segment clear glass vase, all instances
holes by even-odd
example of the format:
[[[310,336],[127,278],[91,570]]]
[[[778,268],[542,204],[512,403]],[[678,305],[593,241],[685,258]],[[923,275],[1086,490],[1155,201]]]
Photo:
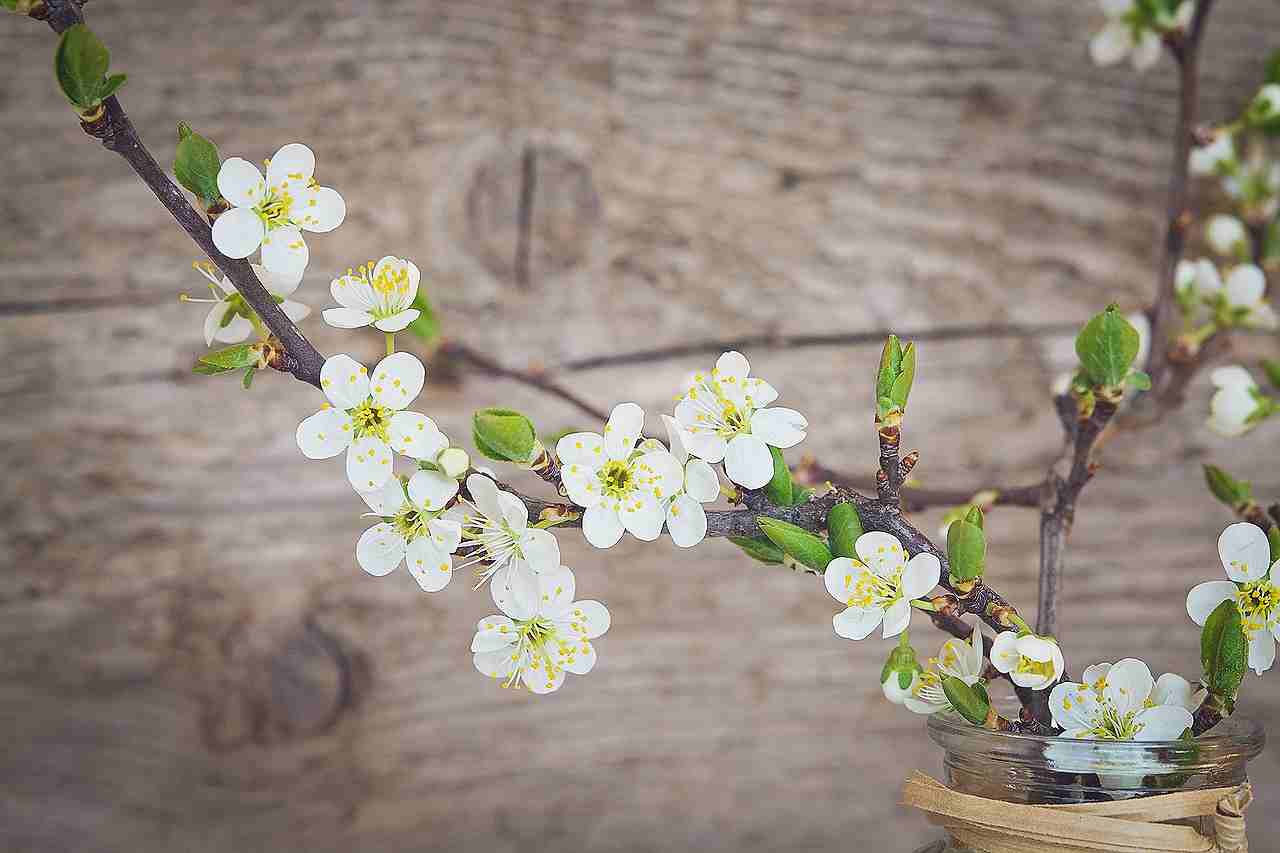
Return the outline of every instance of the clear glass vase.
[[[1262,728],[1254,722],[1231,717],[1195,740],[1148,742],[1083,740],[998,733],[971,725],[954,713],[939,713],[929,718],[928,734],[944,751],[944,781],[948,787],[963,793],[1004,802],[1026,804],[1062,804],[1103,801],[1166,794],[1176,790],[1210,789],[1237,785],[1247,781],[1246,764],[1262,750],[1265,739]],[[947,837],[919,849],[916,853],[971,853]]]

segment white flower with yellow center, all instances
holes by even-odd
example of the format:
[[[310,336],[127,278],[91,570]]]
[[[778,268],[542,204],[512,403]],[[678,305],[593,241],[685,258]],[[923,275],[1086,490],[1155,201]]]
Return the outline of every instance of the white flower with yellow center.
[[[777,390],[763,380],[749,376],[749,363],[742,354],[733,351],[722,354],[710,374],[697,373],[677,404],[674,414],[681,428],[689,434],[688,453],[710,463],[724,462],[726,473],[730,480],[746,488],[761,488],[769,482],[773,474],[773,464],[769,446],[785,449],[795,446],[805,438],[808,424],[804,416],[796,410],[782,407],[768,407],[778,396]]]
[[[360,493],[374,516],[380,517],[382,521],[370,528],[359,538],[356,549],[357,561],[364,571],[374,576],[386,576],[403,562],[407,564],[410,573],[424,591],[433,592],[445,588],[453,574],[452,555],[461,542],[462,528],[458,521],[440,517],[441,507],[431,507],[424,501],[414,500],[412,491],[400,478],[392,476],[380,491]]]
[[[417,319],[421,312],[412,306],[419,288],[420,272],[417,266],[410,261],[392,256],[387,256],[375,263],[371,261],[355,270],[348,269],[347,274],[334,279],[331,284],[331,294],[341,307],[328,309],[322,313],[327,324],[340,328],[351,329],[372,325],[383,332],[394,333],[404,329]]]
[[[617,543],[625,530],[641,540],[651,541],[657,538],[667,517],[667,502],[684,486],[685,470],[666,448],[636,450],[644,425],[644,411],[636,403],[622,403],[614,408],[605,426],[603,435],[585,432],[568,434],[558,441],[556,451],[562,465],[561,476],[569,498],[584,509],[583,532],[588,542],[598,548],[607,548]]]
[[[531,602],[506,596],[499,587],[494,586],[494,599],[502,613],[480,620],[471,645],[474,665],[479,672],[502,683],[503,687],[527,687],[532,693],[543,694],[553,692],[563,684],[567,672],[583,676],[594,667],[598,655],[591,641],[604,634],[611,624],[607,607],[595,600],[574,601],[575,581],[571,569],[560,566],[538,575],[538,596]]]
[[[707,530],[707,516],[702,504],[714,502],[720,496],[720,482],[714,468],[704,460],[689,457],[687,446],[689,437],[673,417],[661,415],[669,437],[670,453],[684,469],[683,482],[665,503],[667,528],[675,545],[684,548],[691,547],[704,540]],[[645,442],[642,450],[663,449],[659,442]]]
[[[466,554],[464,566],[476,565],[477,588],[488,580],[495,589],[510,589],[510,594],[528,602],[537,594],[537,574],[553,571],[560,565],[560,553],[557,540],[551,531],[529,526],[527,508],[517,496],[499,489],[491,476],[474,472],[466,480],[468,499],[463,501],[463,508],[453,514],[461,520],[463,541],[460,547]]]
[[[213,299],[197,299],[185,295],[180,296],[182,302],[212,304],[204,323],[204,334],[207,346],[212,346],[214,341],[231,344],[240,343],[250,336],[258,319],[257,313],[243,298],[227,277],[219,277],[217,268],[212,263],[196,261],[192,266],[208,283]],[[291,321],[299,322],[310,314],[309,306],[287,298],[297,289],[301,279],[291,281],[268,271],[255,263],[252,268],[256,276]]]
[[[1126,659],[1114,664],[1100,664],[1085,671],[1085,683],[1061,682],[1051,690],[1049,702],[1053,720],[1066,738],[1123,741],[1153,741],[1176,740],[1193,724],[1192,712],[1183,704],[1184,694],[1190,696],[1190,685],[1178,676],[1162,677],[1164,684],[1159,691],[1148,666],[1140,660]]]
[[[297,430],[297,442],[304,455],[312,459],[328,459],[346,451],[346,472],[349,480],[358,493],[380,490],[392,475],[392,450],[417,460],[434,460],[449,443],[431,419],[421,414],[403,410],[420,394],[425,378],[425,369],[420,361],[410,353],[400,352],[385,357],[375,367],[371,376],[365,368],[348,355],[340,354],[327,358],[321,370],[321,388],[329,402],[320,411],[302,421]]]
[[[944,642],[937,657],[929,660],[924,671],[919,674],[913,683],[909,694],[904,697],[903,704],[914,713],[928,715],[952,708],[942,688],[942,679],[949,676],[957,678],[970,686],[978,684],[982,679],[984,654],[981,631],[975,626],[968,642],[954,638]]]
[[[301,231],[328,232],[339,226],[345,218],[345,201],[334,189],[318,186],[313,179],[315,156],[307,146],[300,143],[290,143],[280,148],[268,163],[266,179],[253,163],[238,157],[229,158],[222,163],[217,179],[218,189],[232,207],[217,217],[212,227],[212,238],[219,251],[231,258],[246,258],[261,247],[263,267],[290,280],[300,279],[309,261],[309,253]]]
[[[1214,369],[1209,376],[1216,389],[1210,401],[1210,414],[1207,424],[1211,430],[1225,437],[1237,437],[1246,433],[1275,412],[1277,405],[1273,400],[1262,393],[1259,387],[1245,368],[1238,365],[1230,365]]]
[[[1155,65],[1160,58],[1162,51],[1161,34],[1142,18],[1136,0],[1100,0],[1099,4],[1106,18],[1106,23],[1090,42],[1090,53],[1093,60],[1098,66],[1110,66],[1128,57],[1136,70],[1143,71]],[[1188,13],[1193,4],[1187,1],[1170,20],[1158,22],[1169,27],[1185,25]]]
[[[929,593],[940,581],[941,563],[934,554],[920,553],[908,560],[906,551],[893,535],[882,532],[867,532],[854,542],[858,559],[836,557],[828,565],[823,576],[827,590],[836,599],[846,605],[847,609],[833,617],[833,626],[837,635],[854,640],[864,639],[883,623],[883,638],[895,637],[908,627],[911,614],[911,601]]]
[[[1029,634],[1019,635],[1011,631],[1001,632],[995,639],[990,654],[990,660],[997,670],[1008,675],[1015,685],[1036,690],[1048,688],[1060,679],[1065,669],[1065,661],[1057,642],[1052,639]]]
[[[1276,641],[1280,636],[1280,560],[1271,565],[1268,538],[1261,528],[1248,522],[1238,522],[1227,527],[1220,536],[1218,544],[1219,554],[1229,580],[1204,582],[1192,588],[1187,597],[1187,613],[1197,625],[1203,626],[1214,609],[1224,601],[1234,600],[1239,608],[1248,645],[1248,665],[1259,675],[1271,668],[1276,656]]]

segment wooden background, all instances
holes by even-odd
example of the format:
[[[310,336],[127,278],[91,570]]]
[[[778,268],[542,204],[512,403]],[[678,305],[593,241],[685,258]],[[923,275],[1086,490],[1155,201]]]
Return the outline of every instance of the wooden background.
[[[466,645],[490,601],[461,582],[428,597],[404,573],[373,580],[351,556],[365,521],[337,463],[306,462],[295,448],[293,427],[321,401],[314,389],[270,375],[245,394],[234,381],[190,377],[204,312],[175,298],[198,287],[191,246],[121,162],[81,135],[51,80],[52,35],[34,22],[0,18],[0,357],[0,724],[0,847],[9,850],[390,850],[909,849],[932,831],[895,802],[907,769],[940,770],[919,718],[885,705],[874,685],[887,645],[836,639],[828,622],[836,607],[816,581],[748,562],[722,542],[689,553],[628,540],[606,555],[562,537],[582,592],[608,602],[614,618],[596,672],[546,699],[500,690],[473,671]],[[1094,4],[1015,0],[565,0],[94,1],[88,13],[130,80],[122,99],[161,161],[171,157],[175,122],[184,118],[231,153],[259,160],[294,138],[314,146],[321,180],[342,190],[351,212],[338,233],[315,238],[302,299],[322,308],[332,272],[389,252],[417,259],[451,333],[513,366],[550,365],[578,356],[750,332],[920,329],[964,322],[1080,321],[1112,298],[1136,308],[1151,292],[1173,113],[1171,64],[1144,75],[1091,68],[1084,45],[1099,22]],[[1228,518],[1203,492],[1198,466],[1209,459],[1254,477],[1262,494],[1280,498],[1274,427],[1228,444],[1202,428],[1209,393],[1199,381],[1188,408],[1159,428],[1112,439],[1077,521],[1062,622],[1071,667],[1133,654],[1194,677],[1197,635],[1182,609],[1188,586],[1221,574],[1213,542]],[[1046,389],[1071,356],[1069,337],[969,341],[925,345],[906,436],[927,485],[1033,481],[1060,445]],[[869,383],[875,348],[749,351],[754,366],[812,421],[804,449],[845,470],[868,470],[874,459]],[[1210,22],[1204,89],[1207,116],[1229,116],[1253,90],[1280,20],[1274,0],[1232,0]],[[437,362],[421,405],[460,440],[473,407],[502,402],[532,411],[546,430],[593,425],[562,403]],[[564,377],[601,406],[632,397],[657,421],[684,375],[710,357]],[[992,514],[993,578],[1024,607],[1034,601],[1036,516],[1013,508]],[[1252,765],[1263,798],[1251,821],[1259,850],[1280,832],[1280,752]],[[517,273],[515,211],[527,150],[535,163],[534,219],[526,277]],[[375,358],[380,339],[306,324],[321,350]],[[1242,711],[1273,724],[1280,709],[1280,677],[1246,682]]]

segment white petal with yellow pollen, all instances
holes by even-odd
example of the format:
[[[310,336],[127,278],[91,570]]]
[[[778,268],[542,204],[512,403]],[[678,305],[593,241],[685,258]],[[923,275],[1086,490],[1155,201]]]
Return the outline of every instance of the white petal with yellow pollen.
[[[646,541],[656,540],[660,534],[666,516],[660,500],[649,493],[637,489],[623,500],[623,507],[618,514],[625,529],[637,538]]]
[[[397,411],[403,409],[413,401],[422,390],[425,379],[425,369],[420,360],[409,352],[397,352],[382,359],[375,367],[370,376],[371,395],[375,402]]]
[[[498,651],[516,645],[517,635],[514,623],[510,618],[502,615],[492,615],[486,617],[479,622],[471,644],[471,650],[473,654]]]
[[[604,430],[605,454],[612,460],[623,460],[630,454],[643,433],[644,421],[644,410],[637,404],[628,402],[619,404],[613,408]]]
[[[321,368],[321,389],[332,404],[341,409],[351,409],[366,401],[369,396],[369,381],[365,368],[347,354],[339,354],[327,358]]]
[[[397,411],[390,419],[388,430],[388,440],[393,449],[406,456],[416,459],[434,461],[440,452],[449,446],[448,438],[442,433],[432,419],[420,413],[407,411]]]
[[[381,331],[392,333],[402,331],[418,319],[421,313],[419,309],[409,308],[388,317],[376,320],[373,325]]]
[[[314,174],[316,160],[313,151],[303,143],[290,143],[280,147],[271,158],[268,166],[266,180],[271,188],[288,188],[291,192],[306,186]]]
[[[219,191],[229,204],[238,208],[252,208],[264,197],[265,183],[262,174],[254,164],[240,157],[230,157],[222,163],[216,180]]]
[[[763,440],[757,436],[749,434],[739,434],[729,441],[724,453],[724,461],[726,473],[730,480],[746,488],[761,488],[772,479],[773,465],[771,454]],[[699,444],[695,436],[695,447]],[[706,456],[702,458],[712,461]]]
[[[844,638],[854,640],[860,640],[869,636],[882,621],[885,613],[881,610],[872,608],[864,609],[851,607],[833,617],[833,626],[836,634]]]
[[[369,508],[373,515],[384,517],[394,516],[405,505],[405,490],[400,480],[394,477],[389,479],[382,488],[372,491],[357,492]]]
[[[907,555],[897,538],[888,533],[877,531],[862,534],[855,542],[855,551],[860,561],[881,577],[889,578],[900,569],[904,568],[907,562]]]
[[[309,262],[309,251],[300,231],[296,226],[285,226],[268,231],[262,239],[262,247],[261,254],[263,266],[274,273],[288,277],[302,275]]]
[[[452,578],[453,568],[450,554],[438,546],[431,537],[423,536],[409,542],[406,551],[406,563],[412,576],[422,589],[427,592],[435,592],[444,588]]]
[[[607,461],[604,455],[604,438],[598,434],[587,432],[579,432],[566,435],[557,442],[556,453],[563,467],[577,464],[594,471]]]
[[[357,491],[371,491],[382,487],[392,475],[392,452],[385,442],[373,436],[364,436],[351,444],[347,451],[346,468],[349,481]]]
[[[367,529],[358,540],[356,548],[357,562],[364,571],[375,576],[385,576],[395,569],[405,557],[406,545],[404,538],[396,531],[393,525],[384,522]]]
[[[331,281],[331,296],[343,307],[368,312],[375,306],[372,290],[366,280],[361,276],[350,274],[337,277]]]
[[[212,239],[219,252],[230,258],[239,259],[248,257],[262,245],[266,231],[265,226],[255,211],[248,207],[234,207],[217,217],[212,228]]]
[[[1231,580],[1241,583],[1259,580],[1267,576],[1270,565],[1270,548],[1267,536],[1260,527],[1248,522],[1237,522],[1228,526],[1219,537],[1218,548],[1220,557],[1227,574]]]
[[[299,425],[296,432],[296,440],[299,448],[308,459],[327,459],[336,456],[349,446],[352,440],[352,426],[350,418],[345,411],[335,408],[325,408],[303,420]]]
[[[799,412],[793,409],[782,407],[760,409],[751,416],[751,432],[769,445],[783,449],[795,446],[806,437],[807,419]]]
[[[419,470],[413,474],[409,481],[408,488],[410,498],[414,504],[430,511],[441,510],[457,493],[459,488],[457,480],[438,471],[428,470]]]
[[[600,504],[586,508],[583,518],[583,530],[584,536],[590,544],[597,548],[610,548],[619,541],[624,531],[623,523],[619,518],[618,513],[608,506]]]
[[[291,210],[291,218],[304,230],[316,233],[326,233],[335,229],[344,221],[346,212],[345,201],[337,191],[327,187],[305,187],[300,190]]]
[[[708,528],[708,523],[705,510],[699,501],[688,494],[681,494],[667,506],[666,519],[667,527],[673,543],[679,547],[686,548],[696,545],[704,539]]]

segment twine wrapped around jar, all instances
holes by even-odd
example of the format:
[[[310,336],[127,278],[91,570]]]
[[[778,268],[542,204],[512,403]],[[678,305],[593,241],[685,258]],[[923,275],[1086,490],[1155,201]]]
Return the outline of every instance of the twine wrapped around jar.
[[[1250,785],[1181,792],[1109,802],[1062,805],[1029,805],[1005,802],[959,793],[918,770],[910,775],[903,789],[903,803],[928,812],[931,821],[944,827],[958,843],[980,853],[1223,853],[1248,853],[1244,813],[1252,798]]]

